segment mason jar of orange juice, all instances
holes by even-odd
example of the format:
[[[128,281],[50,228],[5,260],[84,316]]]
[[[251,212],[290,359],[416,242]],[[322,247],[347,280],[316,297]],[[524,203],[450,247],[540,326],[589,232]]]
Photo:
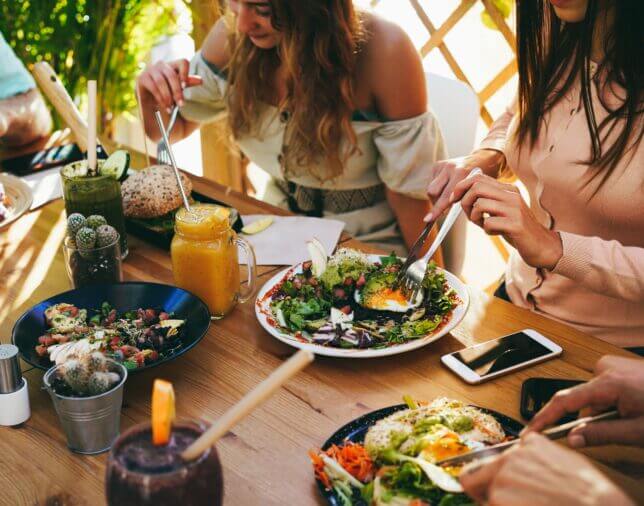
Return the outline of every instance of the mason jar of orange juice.
[[[255,289],[256,271],[255,256],[252,246],[246,241],[237,237],[231,227],[229,218],[230,212],[227,208],[211,204],[194,204],[189,210],[182,208],[176,213],[175,232],[171,245],[171,255],[174,278],[177,285],[195,294],[207,304],[213,318],[221,318],[231,311],[237,302],[244,302],[250,298]],[[248,287],[242,293],[240,283],[240,270],[238,258],[238,246],[246,253],[248,269]]]

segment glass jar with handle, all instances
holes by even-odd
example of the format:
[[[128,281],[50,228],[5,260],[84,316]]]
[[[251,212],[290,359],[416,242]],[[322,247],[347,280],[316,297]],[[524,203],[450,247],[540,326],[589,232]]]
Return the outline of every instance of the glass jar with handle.
[[[208,305],[212,318],[218,319],[223,317],[233,309],[237,302],[246,302],[254,293],[256,282],[256,266],[254,250],[248,242],[238,237],[232,229],[230,223],[230,212],[227,208],[211,204],[196,204],[191,206],[190,211],[183,208],[176,213],[175,232],[171,245],[172,268],[176,284],[198,296]],[[238,255],[238,246],[246,253],[248,271],[246,289],[242,291],[240,280],[240,269]]]

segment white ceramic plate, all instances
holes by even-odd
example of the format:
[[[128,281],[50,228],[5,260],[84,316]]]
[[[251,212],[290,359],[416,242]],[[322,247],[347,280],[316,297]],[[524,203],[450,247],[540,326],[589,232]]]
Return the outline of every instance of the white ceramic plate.
[[[435,341],[447,334],[457,326],[465,315],[469,305],[469,295],[466,287],[456,276],[449,272],[441,269],[445,276],[448,284],[456,293],[461,302],[452,311],[449,321],[434,332],[422,338],[411,340],[401,344],[379,349],[349,349],[329,347],[300,341],[294,336],[284,332],[269,323],[269,319],[274,319],[270,309],[271,297],[266,295],[289,273],[302,273],[302,267],[301,263],[280,272],[267,281],[260,290],[255,303],[256,317],[265,330],[280,341],[297,348],[310,350],[316,354],[335,357],[356,358],[369,358],[393,355],[417,349]],[[380,256],[375,255],[367,255],[372,262],[380,261]]]
[[[17,219],[30,209],[33,200],[32,191],[26,183],[17,177],[9,174],[0,173],[0,182],[3,186],[4,190],[9,202],[6,206],[9,212],[8,216],[4,220],[0,220],[0,229],[4,228]]]

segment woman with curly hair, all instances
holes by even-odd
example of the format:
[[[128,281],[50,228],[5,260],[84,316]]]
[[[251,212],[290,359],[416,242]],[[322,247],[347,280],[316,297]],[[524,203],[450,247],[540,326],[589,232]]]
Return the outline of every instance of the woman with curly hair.
[[[229,12],[213,26],[201,49],[191,61],[160,62],[149,67],[138,79],[146,132],[153,140],[160,137],[153,115],[155,108],[165,112],[176,103],[180,106],[180,115],[171,136],[174,141],[186,136],[200,125],[226,112],[232,132],[243,153],[272,176],[273,202],[299,214],[338,218],[346,223],[345,230],[355,237],[403,255],[423,227],[422,218],[430,209],[425,191],[432,163],[446,156],[443,140],[435,117],[428,111],[425,78],[420,58],[409,38],[398,26],[354,8],[351,0],[230,0]]]

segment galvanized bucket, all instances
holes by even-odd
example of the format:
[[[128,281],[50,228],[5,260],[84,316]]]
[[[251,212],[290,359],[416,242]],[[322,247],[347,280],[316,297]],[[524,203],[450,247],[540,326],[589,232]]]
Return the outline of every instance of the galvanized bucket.
[[[123,365],[112,361],[109,368],[120,375],[121,381],[109,391],[99,395],[88,397],[69,397],[56,394],[51,385],[51,379],[60,366],[54,366],[46,372],[43,378],[43,382],[51,397],[63,429],[67,438],[67,445],[72,451],[83,454],[95,454],[108,451],[119,434],[120,422],[120,414],[122,403],[124,385],[127,378],[127,370]]]

